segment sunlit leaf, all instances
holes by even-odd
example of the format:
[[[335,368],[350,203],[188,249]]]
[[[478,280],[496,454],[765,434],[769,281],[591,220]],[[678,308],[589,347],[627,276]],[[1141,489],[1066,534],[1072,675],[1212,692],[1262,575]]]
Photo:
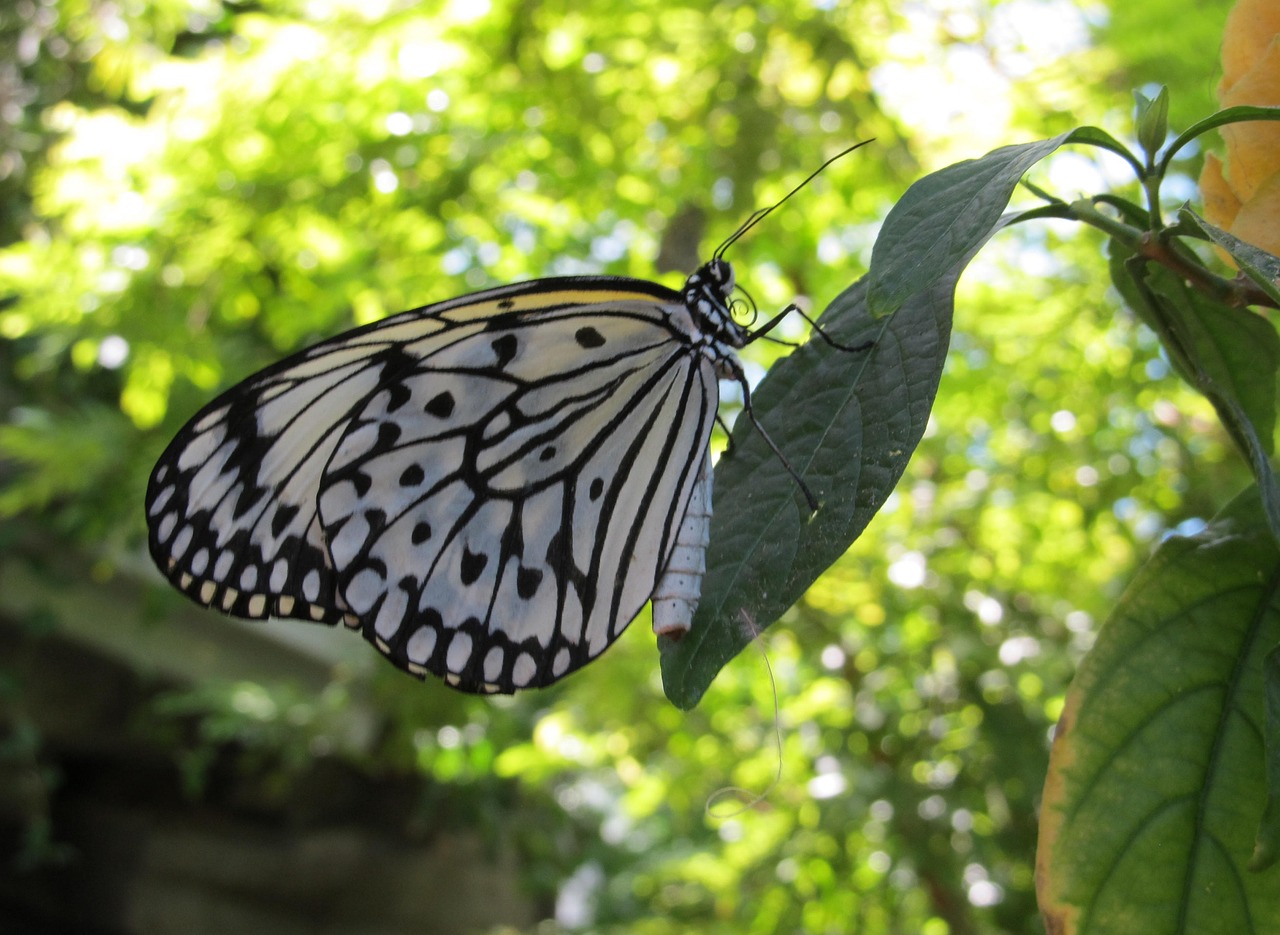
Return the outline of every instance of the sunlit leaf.
[[[1051,139],[999,148],[978,159],[957,163],[916,181],[888,213],[873,250],[867,303],[873,315],[887,314],[898,308],[907,298],[949,274],[956,264],[990,236],[1023,173],[1068,140],[1069,133]]]
[[[1256,488],[1234,500],[1199,536],[1168,539],[1130,585],[1075,678],[1057,731],[1045,793],[1037,867],[1040,899],[1050,930],[1059,933],[1247,935],[1280,931],[1277,870],[1254,874],[1246,870],[1266,795],[1263,743],[1263,659],[1280,639],[1280,552],[1263,518]]]

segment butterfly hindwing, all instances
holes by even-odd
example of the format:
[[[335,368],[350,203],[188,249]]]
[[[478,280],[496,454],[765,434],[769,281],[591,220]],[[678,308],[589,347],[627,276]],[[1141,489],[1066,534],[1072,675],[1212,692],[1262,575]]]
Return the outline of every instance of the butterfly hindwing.
[[[316,514],[315,497],[319,479],[354,405],[374,391],[390,371],[404,364],[394,344],[386,341],[353,348],[337,341],[318,345],[253,376],[204,408],[175,438],[153,471],[147,497],[151,553],[172,582],[196,601],[243,617],[292,616],[331,624],[343,619],[343,610],[336,598],[335,582]]]

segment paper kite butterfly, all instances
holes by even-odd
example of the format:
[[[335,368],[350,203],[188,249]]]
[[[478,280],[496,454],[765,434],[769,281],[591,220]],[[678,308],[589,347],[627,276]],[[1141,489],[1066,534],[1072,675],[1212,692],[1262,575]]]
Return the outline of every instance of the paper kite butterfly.
[[[756,214],[676,291],[653,282],[610,276],[551,278],[504,286],[408,311],[321,342],[253,375],[205,406],[178,434],[156,464],[145,496],[151,555],[176,588],[198,603],[246,618],[291,617],[356,628],[394,664],[420,677],[432,673],[462,691],[507,693],[552,683],[600,655],[651,599],[655,632],[678,634],[688,629],[700,591],[711,509],[710,441],[722,377],[747,385],[735,352],[769,327],[751,333],[731,316],[734,274],[722,251],[769,211]]]

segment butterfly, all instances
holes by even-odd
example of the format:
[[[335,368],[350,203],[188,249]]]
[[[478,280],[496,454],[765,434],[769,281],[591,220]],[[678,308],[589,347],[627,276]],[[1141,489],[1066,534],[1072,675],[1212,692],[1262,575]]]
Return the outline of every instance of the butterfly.
[[[677,636],[688,630],[701,588],[711,511],[710,443],[722,378],[740,383],[749,409],[749,387],[736,353],[783,316],[752,332],[733,318],[735,275],[723,252],[774,207],[757,212],[676,290],[645,280],[599,275],[541,279],[508,285],[410,310],[315,344],[243,380],[197,412],[167,447],[151,474],[145,500],[151,557],[170,582],[195,602],[246,618],[291,617],[355,628],[395,665],[418,677],[434,674],[464,692],[505,693],[552,684],[598,656],[652,600],[654,631]]]

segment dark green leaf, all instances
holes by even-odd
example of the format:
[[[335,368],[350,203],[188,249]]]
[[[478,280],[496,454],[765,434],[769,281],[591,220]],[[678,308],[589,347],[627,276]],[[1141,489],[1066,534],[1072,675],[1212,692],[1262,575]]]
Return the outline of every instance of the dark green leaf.
[[[928,288],[993,232],[1016,186],[1028,169],[1066,143],[1079,143],[1106,149],[1126,159],[1140,176],[1144,167],[1126,147],[1100,128],[1084,126],[1047,140],[999,148],[978,159],[953,164],[914,183],[888,214],[873,248],[869,290],[869,308],[876,317],[892,312],[911,294]]]
[[[1040,903],[1050,931],[1117,934],[1190,933],[1201,935],[1260,935],[1280,931],[1277,873],[1248,873],[1246,868],[1267,791],[1264,776],[1263,659],[1280,638],[1280,552],[1263,519],[1257,490],[1253,487],[1225,509],[1199,536],[1167,539],[1129,587],[1075,677],[1057,730],[1045,792],[1037,866]]]
[[[1260,872],[1273,867],[1280,856],[1280,647],[1268,652],[1264,663],[1265,728],[1267,795],[1266,804],[1255,841],[1254,851],[1248,866],[1251,871]]]
[[[1165,268],[1148,263],[1137,264],[1122,246],[1112,241],[1112,277],[1118,289],[1141,319],[1156,331],[1177,373],[1212,403],[1229,435],[1246,457],[1261,488],[1266,514],[1280,539],[1280,491],[1270,461],[1276,415],[1276,382],[1280,359],[1280,341],[1271,322],[1247,310],[1229,308],[1203,296]]]
[[[956,264],[990,236],[1024,172],[1068,140],[1069,133],[1051,139],[997,149],[978,159],[959,162],[916,181],[890,211],[873,248],[867,299],[871,313],[877,317],[893,312],[912,295],[926,289],[948,274]]]
[[[1241,270],[1275,301],[1280,305],[1280,258],[1235,237],[1229,233],[1209,223],[1185,205],[1179,212],[1180,221],[1198,230],[1230,255],[1238,263]]]
[[[936,391],[949,340],[954,286],[963,262],[925,292],[915,294],[891,317],[876,320],[867,313],[865,278],[836,298],[820,321],[833,339],[853,347],[872,341],[875,345],[862,352],[838,351],[816,338],[772,368],[753,396],[757,416],[822,502],[812,519],[796,484],[746,417],[739,418],[733,434],[733,454],[722,457],[715,471],[716,505],[702,599],[690,633],[678,642],[663,643],[662,669],[666,694],[682,709],[694,706],[721,667],[788,608],[858,536],[893,489],[922,434]]]

